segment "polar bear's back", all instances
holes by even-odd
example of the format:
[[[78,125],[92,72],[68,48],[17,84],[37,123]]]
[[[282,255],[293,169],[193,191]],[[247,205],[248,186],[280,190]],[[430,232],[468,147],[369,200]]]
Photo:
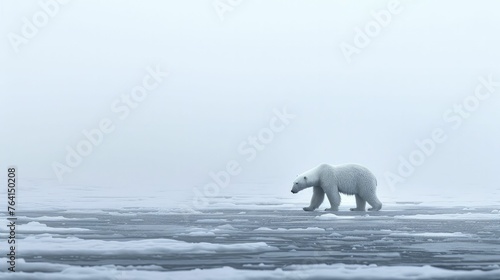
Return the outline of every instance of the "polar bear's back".
[[[339,191],[345,194],[358,194],[366,192],[373,192],[376,190],[377,182],[376,178],[372,172],[368,169],[360,165],[354,164],[345,164],[341,165],[331,166],[337,186]]]

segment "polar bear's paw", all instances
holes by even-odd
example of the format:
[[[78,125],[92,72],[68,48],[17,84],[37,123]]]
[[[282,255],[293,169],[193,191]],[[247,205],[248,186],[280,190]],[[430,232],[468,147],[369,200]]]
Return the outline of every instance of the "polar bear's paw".
[[[313,211],[316,209],[309,207],[304,207],[303,210],[306,211]]]
[[[350,211],[363,211],[364,213],[365,209],[355,208],[354,208],[350,208]]]
[[[338,208],[326,208],[325,211],[328,211],[333,212],[338,211]]]

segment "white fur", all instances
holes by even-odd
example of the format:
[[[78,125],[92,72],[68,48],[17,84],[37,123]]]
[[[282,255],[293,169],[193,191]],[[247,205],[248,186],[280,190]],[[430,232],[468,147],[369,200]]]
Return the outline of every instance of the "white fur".
[[[379,211],[382,207],[382,203],[377,199],[376,192],[377,181],[374,175],[366,168],[362,166],[354,164],[347,164],[334,166],[326,164],[322,164],[299,175],[295,181],[292,189],[292,193],[296,193],[306,188],[313,187],[313,194],[310,205],[311,206],[303,208],[306,211],[312,211],[316,209],[320,206],[324,199],[325,193],[332,207],[324,210],[331,211],[337,211],[340,204],[340,193],[351,195],[355,195],[357,207],[350,210],[353,211],[365,211],[366,202],[373,206],[367,210]]]

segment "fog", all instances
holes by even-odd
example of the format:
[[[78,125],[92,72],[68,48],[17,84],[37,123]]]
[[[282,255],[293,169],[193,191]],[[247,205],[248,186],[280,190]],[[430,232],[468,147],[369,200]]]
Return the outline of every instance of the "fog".
[[[441,191],[460,197],[471,189],[486,193],[498,188],[500,101],[500,48],[498,8],[500,4],[494,1],[400,1],[398,11],[377,35],[370,37],[367,45],[348,57],[342,52],[342,43],[354,46],[358,28],[362,30],[374,19],[371,11],[387,10],[388,1],[240,1],[223,13],[223,21],[211,1],[73,1],[58,6],[59,10],[32,37],[13,43],[12,32],[21,37],[25,17],[31,22],[34,14],[43,10],[37,1],[1,0],[0,5],[0,56],[1,166],[17,165],[20,178],[43,178],[62,188],[66,185],[91,185],[119,191],[125,187],[172,189],[190,194],[193,186],[201,186],[211,181],[210,173],[224,170],[228,161],[237,161],[241,172],[231,178],[231,185],[246,183],[276,186],[276,193],[287,191],[296,175],[321,163],[357,163],[367,166],[378,176],[380,192]],[[82,131],[97,129],[102,119],[110,119],[113,127],[81,162],[58,178],[53,163],[66,164],[67,147],[73,148],[86,139]],[[397,175],[402,157],[407,159],[418,147],[415,141],[431,138],[435,129],[443,129],[446,140],[437,144],[413,173],[391,188],[386,177],[389,172]],[[149,76],[150,71],[168,72],[127,115],[116,112],[116,106]],[[451,113],[482,85],[481,92],[489,92],[480,78],[493,80],[491,93],[465,114]],[[280,128],[273,131],[270,123],[283,109],[291,116],[288,123],[274,121]],[[268,134],[265,142],[253,147],[248,137],[259,137],[259,133]],[[247,148],[247,153],[241,153],[241,145]]]

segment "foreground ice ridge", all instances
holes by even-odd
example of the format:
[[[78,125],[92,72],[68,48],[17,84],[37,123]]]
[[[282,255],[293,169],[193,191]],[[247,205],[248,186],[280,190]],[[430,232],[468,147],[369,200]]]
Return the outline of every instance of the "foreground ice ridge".
[[[181,241],[170,239],[152,239],[121,241],[110,241],[91,239],[82,239],[75,237],[55,238],[47,234],[40,234],[42,235],[30,236],[22,240],[24,244],[30,244],[21,250],[24,255],[76,255],[80,256],[85,255],[140,255],[163,254],[174,254],[187,253],[192,254],[225,253],[247,253],[273,251],[278,249],[263,242],[242,243],[228,244],[221,244],[202,242],[194,243]]]
[[[105,280],[123,280],[180,279],[233,280],[268,279],[295,279],[299,280],[316,279],[425,279],[500,279],[500,268],[487,271],[474,270],[470,271],[456,270],[447,270],[430,266],[389,266],[336,264],[330,265],[323,264],[309,265],[293,265],[272,270],[258,270],[236,269],[229,267],[224,267],[208,269],[199,269],[179,271],[164,271],[161,267],[152,265],[148,266],[123,266],[109,265],[88,267],[46,263],[30,263],[20,259],[19,266],[23,270],[15,273],[0,273],[0,279],[47,280],[87,280],[94,279]],[[6,259],[2,257],[0,266],[3,270]]]

